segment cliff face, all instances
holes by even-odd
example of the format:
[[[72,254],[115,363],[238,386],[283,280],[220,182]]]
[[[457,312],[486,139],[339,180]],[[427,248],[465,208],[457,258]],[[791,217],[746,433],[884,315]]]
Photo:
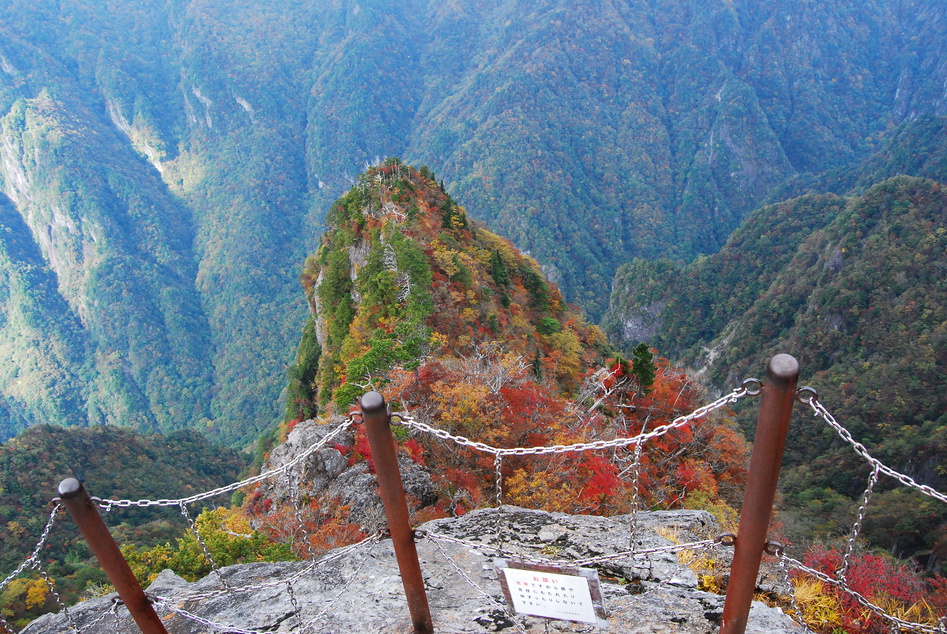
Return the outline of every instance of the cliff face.
[[[41,372],[25,361],[39,351],[31,328],[12,318],[0,356],[21,374],[1,381],[0,438],[36,422],[122,421],[148,429],[199,426],[234,444],[256,437],[277,415],[276,404],[306,309],[297,287],[298,265],[314,247],[327,211],[365,165],[391,155],[434,166],[450,191],[488,225],[534,256],[545,274],[596,320],[603,314],[615,270],[633,256],[689,258],[716,251],[751,210],[787,177],[844,166],[866,155],[900,124],[945,111],[944,16],[939,0],[824,1],[816,4],[667,0],[601,6],[589,0],[482,2],[475,6],[414,1],[307,2],[291,0],[137,0],[116,5],[39,0],[0,6],[0,187],[56,281],[59,307],[14,295],[7,314],[40,310],[51,331],[56,321],[82,324],[56,362],[69,368]]]
[[[683,267],[667,262],[636,262],[620,271],[613,295],[613,329],[646,336],[650,344],[698,367],[719,386],[732,385],[777,352],[790,352],[799,359],[806,382],[819,390],[820,399],[872,454],[929,486],[944,489],[944,473],[931,465],[943,464],[947,455],[947,356],[947,300],[943,254],[947,251],[947,199],[941,182],[903,176],[885,180],[854,196],[806,195],[756,212],[719,253]],[[818,421],[805,417],[789,440],[786,456],[790,469],[785,482],[789,502],[804,507],[809,501],[839,494],[853,498],[861,493],[867,474],[858,470],[851,454]],[[944,549],[947,510],[914,496],[885,490],[862,532],[877,545],[909,553]],[[822,519],[832,525],[842,521],[825,509]],[[647,322],[651,330],[632,327]]]
[[[181,607],[222,629],[233,628],[284,632],[297,631],[301,624],[312,622],[319,631],[401,632],[412,628],[391,543],[384,541],[347,552],[329,552],[321,561],[278,564],[256,564],[226,567],[221,572],[229,587],[266,586],[239,593],[222,592],[215,599],[200,601],[189,600],[187,596],[224,589],[216,574],[190,584],[166,570],[147,590],[158,598],[157,610],[171,633],[197,632],[198,623],[169,611]],[[679,563],[673,554],[619,558],[595,566],[603,574],[602,586],[609,630],[634,633],[710,634],[718,629],[725,597],[698,590],[694,572]],[[418,549],[435,630],[476,634],[515,628],[527,632],[581,632],[588,626],[507,613],[492,558],[457,543],[436,541],[430,537],[419,539]],[[629,517],[608,518],[552,514],[504,506],[501,520],[509,527],[505,547],[520,554],[557,552],[560,559],[608,555],[627,550]],[[639,514],[639,536],[643,549],[672,545],[657,529],[682,541],[705,539],[719,528],[707,512],[682,511]],[[419,526],[420,532],[489,544],[496,538],[497,510],[487,509],[449,520],[439,520]],[[81,603],[69,610],[82,631],[99,632],[135,631],[127,612],[119,608],[116,617],[99,618],[114,605],[110,596]],[[793,634],[804,631],[779,610],[754,601],[746,631],[756,634]],[[23,634],[45,634],[59,631],[66,621],[61,615],[47,615],[28,625]],[[774,583],[764,576],[763,585]]]
[[[537,374],[542,371],[543,361],[558,360],[549,377],[562,389],[576,389],[581,369],[600,359],[605,343],[598,329],[588,325],[578,311],[566,305],[557,287],[545,279],[536,261],[520,253],[507,241],[476,225],[424,167],[420,171],[391,159],[359,175],[357,185],[333,205],[319,251],[308,259],[302,279],[313,314],[315,337],[322,349],[312,383],[301,383],[289,397],[299,405],[290,417],[312,415],[313,399],[323,406],[332,401],[343,409],[368,388],[385,386],[390,369],[417,369],[424,359],[443,357],[460,359],[497,348],[528,361],[535,360]],[[314,376],[307,368],[297,368],[297,375]]]

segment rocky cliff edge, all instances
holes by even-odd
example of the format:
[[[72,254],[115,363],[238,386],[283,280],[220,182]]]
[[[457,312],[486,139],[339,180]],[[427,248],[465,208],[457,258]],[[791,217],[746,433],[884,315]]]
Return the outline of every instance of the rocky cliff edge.
[[[411,622],[390,540],[380,538],[356,548],[339,549],[310,562],[261,563],[226,567],[193,584],[165,570],[148,589],[170,634],[195,634],[199,632],[340,632],[389,633],[412,632]],[[595,630],[590,625],[515,615],[506,609],[493,558],[498,552],[573,561],[628,551],[632,517],[571,516],[509,507],[473,511],[461,517],[431,521],[419,527],[418,550],[435,628],[439,632],[574,632]],[[718,630],[725,597],[698,590],[697,576],[673,552],[660,553],[621,557],[595,564],[601,577],[608,631],[631,633],[712,633]],[[638,551],[706,539],[719,531],[712,516],[699,510],[638,513],[635,532]],[[80,632],[117,634],[138,631],[125,608],[112,595],[78,604],[68,610]],[[779,610],[754,601],[747,633],[796,633],[804,630]],[[52,634],[72,630],[64,614],[43,616],[24,630],[24,634]],[[726,562],[729,548],[706,554]]]

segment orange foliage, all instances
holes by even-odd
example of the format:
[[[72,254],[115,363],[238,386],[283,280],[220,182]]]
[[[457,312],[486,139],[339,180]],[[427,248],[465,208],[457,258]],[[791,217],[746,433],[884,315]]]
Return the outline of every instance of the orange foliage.
[[[696,383],[661,359],[653,388],[647,395],[615,389],[620,377],[614,368],[599,375],[599,386],[582,392],[593,404],[591,410],[560,395],[552,384],[537,382],[528,365],[515,355],[505,354],[499,346],[481,346],[479,358],[430,360],[413,372],[394,373],[385,394],[417,418],[437,428],[500,448],[566,445],[601,438],[630,437],[652,430],[690,412],[700,396]],[[638,485],[641,507],[678,508],[697,492],[705,503],[731,505],[745,482],[748,446],[728,420],[702,420],[674,429],[643,444]],[[625,513],[632,509],[635,445],[631,444],[608,451],[503,457],[504,502],[553,511],[605,514]],[[419,435],[428,467],[436,474],[449,512],[493,503],[496,489],[494,455]]]
[[[264,515],[257,516],[262,523],[260,530],[277,542],[290,544],[295,554],[301,558],[313,558],[335,548],[354,543],[367,537],[361,527],[347,520],[349,506],[339,504],[334,500],[324,500],[320,502],[314,501],[298,509],[282,508]]]

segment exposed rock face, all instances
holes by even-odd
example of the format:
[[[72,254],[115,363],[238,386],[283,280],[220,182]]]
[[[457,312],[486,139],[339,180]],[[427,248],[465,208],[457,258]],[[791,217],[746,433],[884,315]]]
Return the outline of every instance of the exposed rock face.
[[[263,481],[258,490],[263,497],[272,499],[274,507],[292,503],[301,498],[329,498],[335,502],[349,507],[349,519],[373,531],[385,521],[382,503],[376,492],[377,482],[365,463],[360,461],[350,466],[348,458],[331,445],[350,447],[354,444],[354,432],[348,430],[334,438],[330,445],[312,454],[288,472],[285,477]],[[345,419],[334,416],[326,425],[313,420],[300,422],[290,433],[286,441],[272,450],[266,469],[277,469],[289,463],[334,430]],[[403,455],[399,455],[399,465],[406,493],[417,502],[419,508],[436,502],[437,496],[429,474],[420,466]]]
[[[188,583],[167,570],[148,589],[159,601],[157,608],[171,634],[191,634],[214,631],[251,632],[348,632],[383,633],[413,631],[391,543],[385,540],[347,552],[335,551],[314,562],[240,565],[221,569],[221,575],[235,592],[228,592],[213,574],[196,583]],[[482,552],[437,536],[485,544],[499,547],[498,526],[504,550],[562,560],[606,555],[628,550],[630,517],[608,518],[554,514],[504,506],[502,514],[492,509],[471,512],[460,518],[433,521],[422,526],[418,549],[435,627],[437,632],[588,632],[589,625],[514,615],[506,608],[492,559]],[[678,562],[675,555],[666,553],[652,556],[625,557],[598,564],[610,632],[708,634],[717,631],[725,597],[697,590],[694,574]],[[682,542],[704,539],[717,530],[711,515],[701,512],[639,513],[636,535],[639,551],[673,543],[655,533],[656,528]],[[138,632],[123,606],[110,615],[111,596],[78,604],[69,610],[81,632]],[[754,602],[746,632],[759,634],[803,632],[801,628],[779,610]],[[48,615],[31,624],[23,634],[51,634],[69,630],[62,615]],[[196,615],[199,621],[171,611],[172,607]],[[212,597],[197,598],[196,593],[217,593]]]

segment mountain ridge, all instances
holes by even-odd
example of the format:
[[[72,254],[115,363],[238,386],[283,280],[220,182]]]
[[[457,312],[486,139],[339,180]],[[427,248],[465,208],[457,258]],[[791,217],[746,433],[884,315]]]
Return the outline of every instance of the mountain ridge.
[[[0,187],[27,222],[71,309],[79,314],[88,348],[84,370],[74,370],[86,407],[66,407],[40,380],[36,390],[49,412],[61,408],[71,422],[120,421],[150,429],[197,427],[229,443],[246,444],[276,419],[283,374],[307,314],[295,282],[300,263],[315,246],[330,205],[365,167],[389,155],[436,167],[448,190],[482,221],[534,256],[545,274],[597,321],[604,311],[614,271],[633,256],[688,259],[718,250],[735,227],[787,177],[852,164],[883,143],[894,127],[927,114],[944,114],[943,16],[935,0],[871,0],[854,8],[840,1],[810,5],[685,0],[617,3],[500,1],[471,6],[369,1],[332,3],[138,0],[117,5],[40,1],[0,6],[0,115],[4,118]],[[8,437],[24,420],[10,414],[1,425]],[[109,264],[102,270],[77,257],[86,251]],[[1,389],[30,418],[11,385]],[[185,306],[183,323],[171,313]],[[23,353],[12,343],[9,359]]]
[[[821,402],[876,458],[934,488],[943,490],[947,427],[944,378],[947,325],[943,253],[947,251],[947,202],[941,182],[899,175],[880,182],[861,194],[848,197],[807,195],[759,210],[719,253],[682,267],[666,262],[637,261],[623,270],[615,287],[613,331],[639,336],[687,363],[702,367],[706,378],[722,388],[734,384],[770,355],[788,349],[799,359],[808,383],[818,390]],[[784,489],[791,504],[808,511],[822,530],[844,530],[843,508],[864,489],[868,466],[855,467],[831,430],[805,418],[787,443]],[[919,496],[891,491],[884,482],[877,491],[862,534],[875,544],[900,552],[924,554],[934,566],[943,552],[947,512]],[[626,327],[645,323],[649,330]]]

